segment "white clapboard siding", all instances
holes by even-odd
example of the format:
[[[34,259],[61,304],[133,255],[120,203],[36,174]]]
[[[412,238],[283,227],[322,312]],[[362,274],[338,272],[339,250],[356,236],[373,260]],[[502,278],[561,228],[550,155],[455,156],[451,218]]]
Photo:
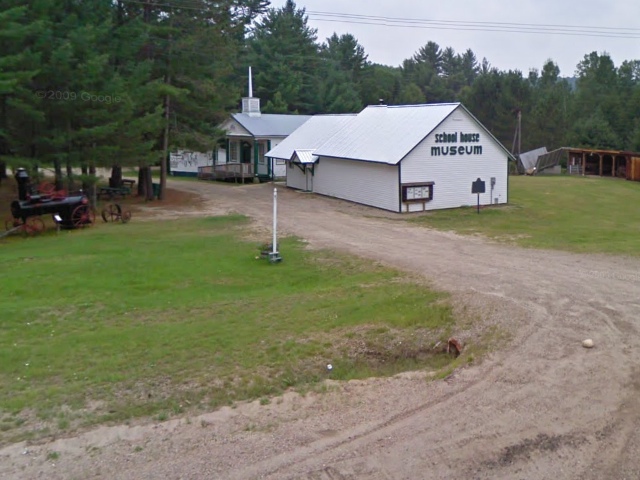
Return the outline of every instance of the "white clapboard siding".
[[[287,162],[286,177],[286,185],[292,188],[302,190],[307,190],[307,180],[303,171],[304,166],[290,162]]]
[[[394,165],[321,157],[316,165],[313,181],[313,192],[397,212],[399,208],[398,166]]]
[[[224,148],[218,147],[217,152],[216,161],[216,165],[226,164],[227,163],[226,156],[226,149]]]
[[[213,166],[213,152],[204,153],[181,150],[170,153],[170,171],[173,176],[196,176],[198,173],[198,167]]]
[[[507,203],[508,163],[507,153],[490,134],[485,131],[464,109],[459,108],[401,161],[401,178],[403,184],[408,183],[434,182],[433,191],[433,200],[425,203],[403,203],[402,212],[455,208],[468,205],[473,206],[477,204],[477,195],[471,193],[472,182],[479,178],[485,181],[486,193],[480,195],[480,205],[497,204]],[[482,154],[446,156],[432,156],[432,147],[453,147],[482,145]],[[460,139],[460,133],[480,133],[480,141],[476,143],[436,143],[436,134],[457,132]],[[491,176],[496,178],[496,184],[492,193],[490,180]]]
[[[271,162],[271,166],[270,166],[273,177],[280,178],[285,178],[287,174],[287,170],[288,166],[284,160],[280,159],[270,158],[266,158],[267,161]],[[283,138],[269,138],[271,149],[272,149],[279,145],[283,140]]]
[[[277,178],[283,178],[286,176],[287,172],[287,166],[285,161],[280,159],[272,159],[273,163],[272,167],[273,169],[273,176]]]

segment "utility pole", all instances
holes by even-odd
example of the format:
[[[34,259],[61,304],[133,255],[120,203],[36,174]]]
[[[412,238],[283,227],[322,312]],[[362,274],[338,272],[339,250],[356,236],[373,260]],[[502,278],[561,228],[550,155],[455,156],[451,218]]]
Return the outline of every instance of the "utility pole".
[[[516,126],[511,152],[517,160],[515,168],[516,172],[522,174],[527,172],[521,171],[520,153],[521,155],[521,135],[522,137],[521,126],[522,112],[520,108],[517,108],[512,111],[515,112],[517,117]],[[515,149],[517,145],[517,150]]]
[[[515,110],[517,117],[516,128],[512,148],[512,153],[515,155],[520,155],[521,151],[521,139],[522,133],[521,128],[522,112],[519,108]],[[516,143],[517,145],[517,153],[516,150]]]

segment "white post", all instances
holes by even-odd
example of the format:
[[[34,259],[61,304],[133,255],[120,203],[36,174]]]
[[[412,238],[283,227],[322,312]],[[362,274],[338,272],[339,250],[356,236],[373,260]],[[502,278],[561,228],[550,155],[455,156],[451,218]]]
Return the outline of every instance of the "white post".
[[[273,215],[273,242],[272,246],[273,250],[272,252],[274,255],[278,253],[277,246],[277,188],[274,188],[274,192]]]
[[[249,70],[249,98],[253,97],[252,78],[252,68],[250,65]]]

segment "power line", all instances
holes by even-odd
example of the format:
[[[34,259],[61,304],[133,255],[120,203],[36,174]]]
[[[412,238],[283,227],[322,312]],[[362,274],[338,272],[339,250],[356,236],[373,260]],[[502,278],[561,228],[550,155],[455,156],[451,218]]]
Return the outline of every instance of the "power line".
[[[318,12],[309,12],[309,18],[317,22],[340,23],[416,29],[437,30],[470,31],[505,33],[534,34],[572,36],[630,39],[640,39],[640,29],[631,29],[627,32],[617,32],[607,27],[601,27],[601,30],[588,31],[588,30],[581,31],[577,28],[589,29],[593,27],[566,26],[567,30],[562,30],[561,26],[524,24],[505,24],[486,22],[441,21],[427,20],[396,19],[388,17],[377,17],[337,14],[329,14]]]
[[[308,14],[340,17],[373,20],[380,20],[392,22],[438,24],[450,24],[498,26],[549,28],[566,28],[583,30],[585,29],[610,31],[612,34],[621,30],[635,32],[640,32],[640,28],[629,28],[609,27],[578,25],[556,24],[543,24],[525,23],[503,22],[469,21],[449,20],[421,19],[411,18],[391,17],[329,12],[313,11],[307,11]]]
[[[515,33],[526,34],[576,36],[608,38],[635,39],[640,38],[640,28],[612,27],[586,25],[550,24],[482,21],[444,20],[440,19],[410,18],[353,14],[336,12],[314,11],[305,11],[309,19],[320,22],[353,24],[389,27],[463,31],[471,31],[501,33]],[[146,2],[142,0],[118,0],[124,3],[128,3],[173,9],[183,9],[203,12],[207,10],[199,0],[160,0],[156,2]]]

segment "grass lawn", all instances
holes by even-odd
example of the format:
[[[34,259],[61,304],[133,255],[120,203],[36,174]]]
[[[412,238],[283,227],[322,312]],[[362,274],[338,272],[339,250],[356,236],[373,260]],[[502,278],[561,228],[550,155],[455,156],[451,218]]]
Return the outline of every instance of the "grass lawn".
[[[404,274],[363,261],[322,251],[309,251],[297,239],[284,239],[280,249],[284,261],[276,266],[257,258],[259,241],[246,239],[250,233],[245,217],[236,216],[156,222],[100,224],[91,229],[48,234],[32,238],[13,237],[0,242],[0,443],[50,434],[96,423],[151,416],[161,420],[175,414],[196,412],[241,400],[259,398],[264,401],[290,387],[307,389],[327,378],[346,379],[389,374],[415,368],[448,369],[470,357],[455,359],[435,352],[433,344],[448,337],[455,322],[446,295],[432,291]],[[328,362],[335,366],[330,374],[326,368]]]
[[[438,229],[455,231],[464,234],[481,234],[498,240],[513,241],[522,246],[590,253],[595,252],[640,256],[640,183],[614,179],[565,176],[510,176],[509,206],[485,208],[478,216],[475,207],[433,212],[410,220]]]

